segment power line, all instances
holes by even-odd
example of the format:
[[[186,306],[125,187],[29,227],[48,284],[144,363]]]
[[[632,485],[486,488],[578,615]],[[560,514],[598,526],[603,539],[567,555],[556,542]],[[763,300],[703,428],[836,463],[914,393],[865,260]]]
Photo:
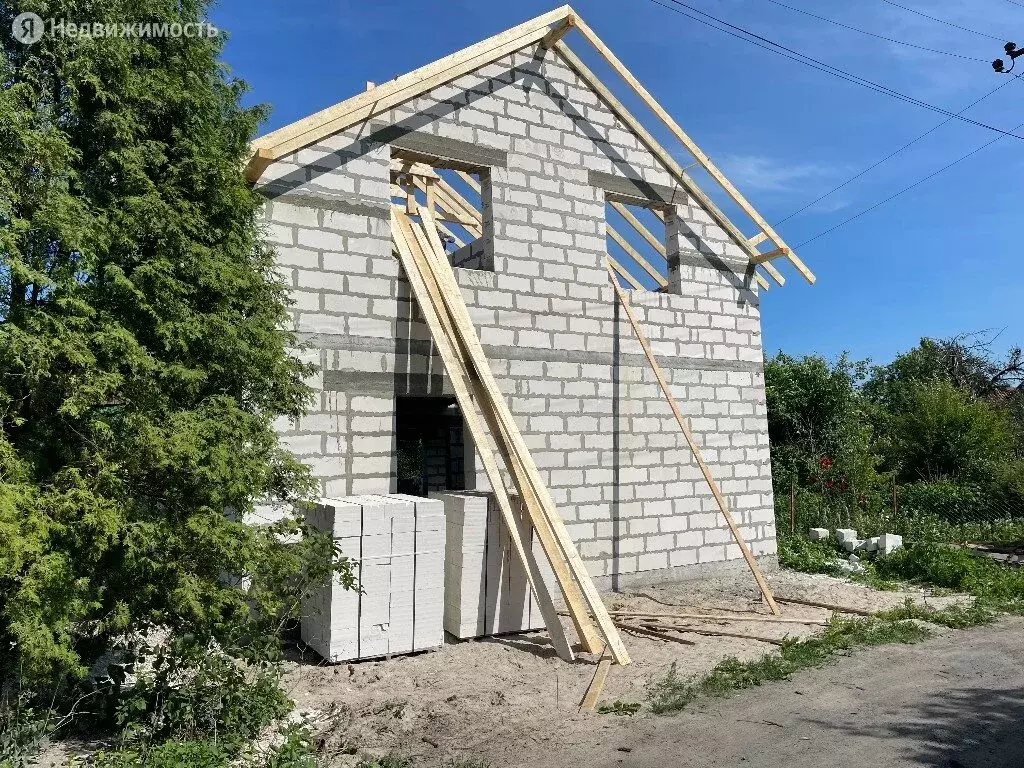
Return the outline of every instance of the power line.
[[[1005,135],[1024,140],[1024,136],[998,128],[947,110],[833,66],[738,26],[732,24],[678,0],[669,0],[674,4],[710,19],[715,23],[699,18],[676,7],[667,5],[659,0],[650,0],[655,4],[682,15],[707,26],[815,69],[911,104]]]
[[[963,161],[1001,140],[1004,136],[998,136],[965,154],[933,172],[898,191],[886,198],[826,229],[797,245],[794,249],[799,249],[844,226],[928,181]],[[1017,130],[1024,126],[1023,122],[1012,130]]]
[[[801,207],[773,224],[777,226],[789,220],[863,176],[875,168],[886,162],[953,120],[953,116],[944,120],[866,168]],[[965,112],[992,95],[1008,84],[1011,80],[1007,79],[995,88],[966,106],[958,114]]]
[[[892,38],[837,21],[833,19],[816,14],[800,8],[788,5],[777,0],[769,0],[767,1],[782,7],[846,29],[889,42],[929,52],[967,60],[987,63],[986,60],[920,45]]]
[[[1007,0],[1007,2],[1011,3],[1011,4],[1019,7],[1024,8],[1024,4],[1021,3],[1016,0]]]
[[[1004,42],[1004,38],[986,33],[959,25],[950,21],[929,15],[916,9],[901,5],[891,0],[881,0],[890,5],[945,25],[980,36]]]

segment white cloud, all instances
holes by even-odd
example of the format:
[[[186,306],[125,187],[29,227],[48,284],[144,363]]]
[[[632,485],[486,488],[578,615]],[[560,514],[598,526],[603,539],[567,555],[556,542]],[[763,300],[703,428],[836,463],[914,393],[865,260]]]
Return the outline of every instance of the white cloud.
[[[724,155],[716,158],[716,162],[727,176],[741,189],[756,191],[787,192],[800,192],[820,185],[815,181],[835,177],[844,170],[833,166],[814,163],[791,163],[780,161],[768,156],[758,155]]]

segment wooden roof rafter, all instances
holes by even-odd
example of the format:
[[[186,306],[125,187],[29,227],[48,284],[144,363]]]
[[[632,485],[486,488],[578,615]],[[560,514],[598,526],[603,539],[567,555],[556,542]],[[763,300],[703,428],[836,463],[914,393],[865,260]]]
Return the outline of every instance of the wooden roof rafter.
[[[374,86],[351,98],[256,139],[251,146],[252,154],[245,167],[245,177],[254,184],[270,164],[289,154],[350,127],[523,48],[536,44],[555,51],[597,92],[681,184],[744,251],[754,265],[763,268],[780,286],[786,281],[769,260],[784,255],[811,285],[817,279],[793,250],[682,129],[586,23],[570,6],[565,5],[389,81]],[[683,145],[696,161],[761,230],[752,237],[745,236],[611,93],[569,48],[562,38],[574,27]],[[767,241],[772,247],[763,255],[757,246]],[[758,282],[765,288],[768,283],[755,271]]]

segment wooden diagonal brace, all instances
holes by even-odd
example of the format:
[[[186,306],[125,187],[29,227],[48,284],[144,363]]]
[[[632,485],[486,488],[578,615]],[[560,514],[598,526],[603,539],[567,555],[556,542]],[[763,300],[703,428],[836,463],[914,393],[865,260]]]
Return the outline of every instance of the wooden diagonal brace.
[[[659,365],[624,293],[615,279],[610,263],[606,265],[613,287],[667,401],[703,475],[718,504],[721,511],[772,613],[776,615],[780,614],[769,587],[744,540],[708,467],[670,390]]]

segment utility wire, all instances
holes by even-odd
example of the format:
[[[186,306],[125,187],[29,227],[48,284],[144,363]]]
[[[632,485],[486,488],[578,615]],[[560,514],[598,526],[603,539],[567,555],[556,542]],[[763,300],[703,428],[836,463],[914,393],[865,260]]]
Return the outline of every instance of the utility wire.
[[[886,162],[953,120],[953,116],[944,120],[866,168],[834,187],[785,217],[773,223],[773,226],[777,226],[789,220],[863,176],[875,168]],[[995,88],[966,106],[957,114],[961,114],[991,96],[1009,83],[1012,79],[1007,79]],[[1018,78],[1022,75],[1017,75],[1013,78]]]
[[[877,38],[888,42],[921,50],[928,52],[976,62],[988,63],[987,60],[924,46],[892,38],[834,20],[797,7],[791,6],[777,0],[768,0],[768,2],[801,14],[865,35]]]
[[[850,223],[872,211],[884,205],[907,192],[921,185],[963,161],[1001,140],[1004,136],[998,136],[965,154],[933,172],[896,192],[886,198],[826,229],[797,245],[794,249],[799,249]],[[1020,123],[1014,130],[1024,127],[1024,123]]]
[[[669,0],[674,6],[667,5],[659,0],[651,0],[653,3],[717,30],[818,70],[908,103],[1005,135],[1024,140],[1024,136],[992,126],[920,100],[888,87],[838,68],[718,18],[678,0]],[[680,8],[687,9],[714,22],[708,21],[688,13]]]
[[[947,20],[932,16],[913,8],[902,5],[891,0],[881,0],[890,5],[939,23],[977,35],[1002,42],[1005,42],[1004,37],[996,36],[956,24]]]

